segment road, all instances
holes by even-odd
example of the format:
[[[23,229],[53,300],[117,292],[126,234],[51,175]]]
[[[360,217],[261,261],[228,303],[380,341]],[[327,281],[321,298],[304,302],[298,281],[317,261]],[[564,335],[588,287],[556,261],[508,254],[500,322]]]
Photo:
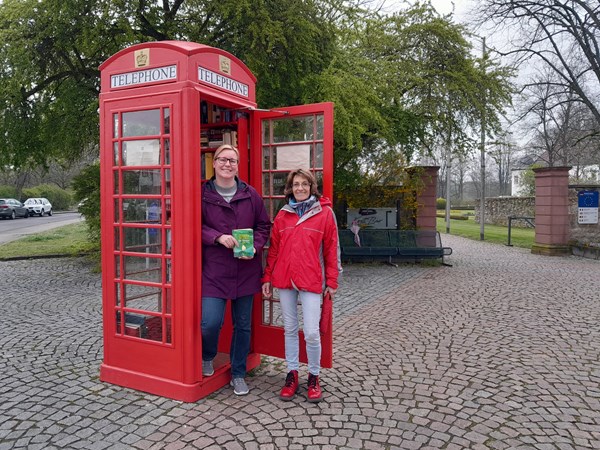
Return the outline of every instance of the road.
[[[65,212],[63,213],[56,213],[52,216],[46,216],[40,217],[36,216],[30,217],[26,219],[18,218],[14,220],[4,219],[0,220],[0,245],[32,234],[38,233],[62,226],[80,222],[84,220],[78,212]]]

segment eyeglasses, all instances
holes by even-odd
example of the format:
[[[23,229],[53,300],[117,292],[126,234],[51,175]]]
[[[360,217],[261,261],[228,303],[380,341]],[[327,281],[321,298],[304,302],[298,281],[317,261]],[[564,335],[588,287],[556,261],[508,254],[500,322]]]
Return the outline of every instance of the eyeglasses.
[[[224,165],[228,162],[229,162],[231,166],[235,166],[238,164],[238,160],[234,158],[218,157],[214,159],[219,163],[219,164]]]
[[[311,184],[307,182],[302,182],[304,183],[295,183],[291,186],[295,189],[297,189],[301,187],[306,189],[307,188],[311,186]]]

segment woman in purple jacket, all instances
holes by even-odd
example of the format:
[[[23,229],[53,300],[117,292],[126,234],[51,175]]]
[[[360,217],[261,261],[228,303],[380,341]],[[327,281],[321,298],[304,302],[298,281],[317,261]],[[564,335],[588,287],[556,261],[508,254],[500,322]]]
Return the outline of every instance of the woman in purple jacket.
[[[236,395],[244,395],[250,392],[245,382],[246,362],[250,347],[253,295],[261,290],[262,258],[262,250],[268,239],[271,224],[262,199],[255,189],[237,178],[239,159],[239,151],[231,145],[221,145],[215,152],[213,162],[215,176],[202,185],[202,319],[201,323],[202,343],[202,371],[204,376],[210,376],[214,373],[213,360],[216,356],[220,332],[223,322],[227,299],[231,299],[233,328],[233,333],[230,350],[231,371],[232,377],[231,384]],[[234,258],[233,248],[239,244],[232,234],[232,229],[252,228],[254,232],[254,257]]]

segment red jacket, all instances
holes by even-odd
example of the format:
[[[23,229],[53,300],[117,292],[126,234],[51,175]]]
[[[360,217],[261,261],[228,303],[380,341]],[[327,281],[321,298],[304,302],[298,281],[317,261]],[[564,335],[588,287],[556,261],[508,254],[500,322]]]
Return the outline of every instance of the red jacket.
[[[322,198],[300,217],[289,205],[285,205],[276,216],[271,233],[270,246],[268,250],[267,263],[262,282],[271,282],[272,287],[322,293],[326,286],[338,289],[339,261],[338,230],[336,220],[329,199]]]

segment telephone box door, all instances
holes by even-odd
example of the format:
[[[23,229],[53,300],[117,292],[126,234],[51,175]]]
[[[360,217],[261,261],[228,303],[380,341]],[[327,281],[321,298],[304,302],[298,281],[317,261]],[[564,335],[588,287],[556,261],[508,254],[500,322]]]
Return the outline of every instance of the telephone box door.
[[[251,154],[256,156],[251,160],[250,182],[260,191],[272,221],[285,202],[284,193],[285,181],[290,170],[307,167],[315,175],[322,195],[331,199],[333,194],[333,103],[320,103],[293,107],[279,108],[268,111],[254,111],[252,119],[252,145]],[[278,295],[276,291],[272,299],[264,299],[261,294],[256,295],[254,309],[254,335],[253,348],[255,352],[281,358],[285,357],[283,325]],[[329,327],[329,332],[321,336],[322,349],[321,366],[327,368],[332,367],[332,327]],[[300,361],[307,362],[305,345],[300,344]],[[301,330],[300,335],[302,343],[304,338]]]

